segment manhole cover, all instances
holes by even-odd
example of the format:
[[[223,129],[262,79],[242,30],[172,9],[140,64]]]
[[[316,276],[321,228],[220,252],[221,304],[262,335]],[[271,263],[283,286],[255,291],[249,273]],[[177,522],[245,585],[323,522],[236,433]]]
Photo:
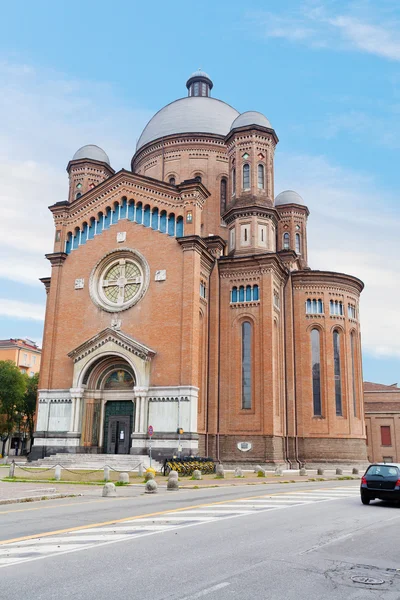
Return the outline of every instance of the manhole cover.
[[[362,584],[371,585],[380,585],[385,583],[384,579],[379,579],[370,577],[362,576],[354,576],[351,578],[353,582]]]

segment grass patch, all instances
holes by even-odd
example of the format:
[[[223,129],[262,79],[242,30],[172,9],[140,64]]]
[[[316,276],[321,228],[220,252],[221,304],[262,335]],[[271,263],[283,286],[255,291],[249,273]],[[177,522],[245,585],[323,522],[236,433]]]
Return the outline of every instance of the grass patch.
[[[122,482],[118,481],[117,483],[116,481],[114,485],[119,487],[124,486],[126,486],[130,484],[127,482]]]
[[[336,480],[351,480],[355,479],[354,477],[350,476],[341,476],[336,478],[338,479]]]

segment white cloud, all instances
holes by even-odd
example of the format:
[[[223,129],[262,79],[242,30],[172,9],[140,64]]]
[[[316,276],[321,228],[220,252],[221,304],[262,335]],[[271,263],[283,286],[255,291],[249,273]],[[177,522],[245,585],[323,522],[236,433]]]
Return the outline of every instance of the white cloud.
[[[355,18],[347,16],[338,16],[328,21],[331,25],[339,30],[343,36],[351,45],[360,50],[372,54],[393,60],[400,61],[400,35],[398,29],[394,30],[391,25],[387,23],[382,26],[372,25]]]
[[[349,2],[346,7],[340,2],[327,2],[311,3],[303,1],[291,12],[280,14],[269,11],[263,11],[251,16],[251,20],[255,22],[257,26],[262,28],[262,34],[266,37],[282,38],[292,42],[305,44],[314,47],[327,47],[337,50],[346,50],[353,49],[371,54],[391,60],[400,61],[400,36],[398,22],[390,17],[387,11],[382,10],[379,15],[379,5],[374,7],[368,2]]]
[[[344,272],[360,278],[366,284],[361,299],[361,319],[364,350],[376,356],[400,356],[400,322],[397,317],[400,292],[400,263],[398,233],[400,226],[400,214],[391,208],[397,201],[388,191],[377,189],[371,176],[362,174],[330,164],[324,157],[306,156],[295,156],[283,153],[277,153],[276,192],[286,189],[294,189],[300,193],[310,210],[308,233],[309,261],[311,268]]]
[[[0,277],[35,285],[41,285],[38,279],[50,273],[49,263],[44,259],[44,254],[52,251],[54,230],[53,221],[48,206],[67,197],[68,189],[68,178],[65,167],[75,151],[84,144],[95,143],[103,147],[110,157],[112,165],[116,170],[129,166],[139,133],[152,113],[128,108],[115,98],[110,87],[105,84],[72,80],[50,71],[40,71],[25,65],[16,65],[0,62],[0,204],[2,208],[2,217],[0,221]]]
[[[44,314],[45,310],[43,305],[12,300],[4,298],[0,298],[0,315],[20,319],[30,319],[38,321],[44,321]]]

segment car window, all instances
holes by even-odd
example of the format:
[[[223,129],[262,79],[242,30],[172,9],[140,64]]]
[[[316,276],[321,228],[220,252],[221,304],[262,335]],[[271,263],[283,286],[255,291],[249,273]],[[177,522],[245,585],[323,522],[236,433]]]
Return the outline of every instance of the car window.
[[[398,476],[398,469],[395,467],[380,465],[375,465],[370,467],[367,471],[368,475],[379,475],[384,477],[391,476]]]

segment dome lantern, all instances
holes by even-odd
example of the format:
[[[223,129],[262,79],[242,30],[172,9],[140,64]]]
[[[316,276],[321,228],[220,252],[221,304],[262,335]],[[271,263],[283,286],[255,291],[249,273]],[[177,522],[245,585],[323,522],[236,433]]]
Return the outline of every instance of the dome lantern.
[[[188,97],[198,97],[200,96],[205,97],[210,97],[210,92],[213,86],[213,83],[208,74],[200,69],[193,73],[186,82],[186,86],[188,90]]]

